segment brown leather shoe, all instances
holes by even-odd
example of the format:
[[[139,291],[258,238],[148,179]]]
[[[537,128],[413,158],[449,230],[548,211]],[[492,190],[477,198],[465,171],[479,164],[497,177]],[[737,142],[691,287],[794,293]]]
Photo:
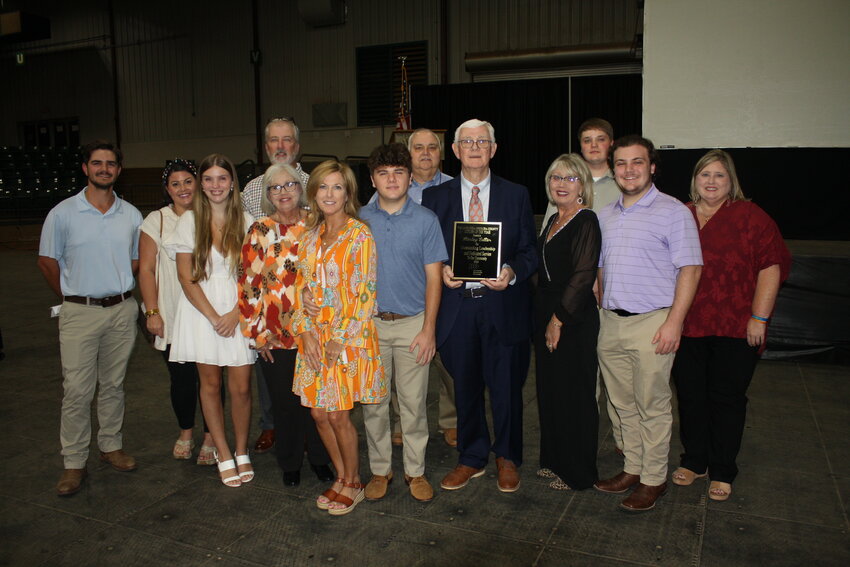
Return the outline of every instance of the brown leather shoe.
[[[477,469],[465,465],[459,464],[442,479],[440,486],[446,490],[456,490],[462,488],[467,485],[470,479],[480,477],[485,473],[484,469]]]
[[[416,500],[422,502],[426,502],[432,500],[433,496],[433,489],[429,482],[424,475],[415,477],[411,477],[405,474],[405,482],[409,487],[411,496]]]
[[[640,482],[640,476],[638,475],[626,473],[623,471],[612,478],[598,481],[593,485],[596,490],[607,493],[618,494],[624,493],[630,488]]]
[[[137,466],[134,458],[128,455],[121,449],[113,451],[100,453],[100,457],[101,461],[109,463],[115,470],[122,472],[128,472],[136,470]]]
[[[520,477],[516,465],[511,461],[501,457],[497,457],[496,462],[498,472],[497,479],[497,487],[502,492],[509,493],[518,490],[520,483]]]
[[[392,481],[393,475],[392,471],[387,475],[373,475],[365,489],[365,498],[370,501],[380,500],[380,499],[384,498],[388,490],[388,486]]]
[[[403,446],[403,434],[400,432],[394,432],[391,436],[391,441],[392,445],[397,446]]]
[[[275,445],[275,429],[263,429],[256,442],[253,449],[256,454],[261,454],[270,451]]]
[[[650,486],[640,483],[638,484],[636,489],[625,499],[620,504],[620,508],[629,512],[642,512],[650,510],[654,508],[656,500],[666,493],[667,489],[667,481],[658,486]]]
[[[446,428],[443,432],[445,443],[451,447],[457,447],[457,428]]]
[[[61,478],[57,485],[57,492],[58,496],[69,496],[74,494],[80,490],[83,480],[87,477],[87,472],[85,468],[80,469],[64,469]]]

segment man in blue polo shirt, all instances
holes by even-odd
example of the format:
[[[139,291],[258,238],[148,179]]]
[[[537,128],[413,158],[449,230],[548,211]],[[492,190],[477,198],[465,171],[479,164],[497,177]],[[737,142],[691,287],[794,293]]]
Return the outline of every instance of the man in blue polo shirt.
[[[91,402],[97,387],[100,459],[121,472],[136,470],[136,461],[122,450],[122,429],[124,414],[124,396],[123,383],[127,364],[135,341],[138,306],[132,295],[138,264],[138,239],[142,216],[135,207],[115,195],[112,188],[121,170],[122,152],[109,142],[97,141],[84,147],[82,168],[88,179],[87,185],[80,193],[61,202],[51,210],[44,222],[40,241],[38,265],[51,289],[63,300],[59,316],[59,332],[64,394],[62,404],[60,438],[64,460],[64,472],[57,486],[58,496],[68,496],[77,492],[86,476],[86,467],[91,439]]]
[[[419,501],[430,501],[434,491],[424,474],[428,431],[426,403],[430,362],[436,352],[435,329],[442,288],[442,265],[448,258],[439,223],[435,214],[414,202],[408,195],[411,178],[411,155],[405,146],[397,143],[377,147],[368,158],[368,167],[379,198],[360,210],[361,217],[369,224],[377,246],[378,266],[377,290],[378,315],[375,321],[379,338],[382,359],[395,384],[400,408],[405,476],[412,497]],[[363,409],[372,478],[366,488],[366,498],[372,500],[383,498],[393,477],[391,466],[392,450],[388,396],[381,404],[364,404]]]

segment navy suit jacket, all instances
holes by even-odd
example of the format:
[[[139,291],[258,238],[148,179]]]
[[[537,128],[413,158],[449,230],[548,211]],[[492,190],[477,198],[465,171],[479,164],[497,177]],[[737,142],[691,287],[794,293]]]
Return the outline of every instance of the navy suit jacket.
[[[503,291],[488,290],[487,295],[474,301],[485,302],[494,319],[501,342],[506,346],[530,339],[532,328],[531,301],[529,279],[537,270],[538,262],[533,214],[527,188],[491,174],[488,218],[489,222],[502,222],[501,244],[502,248],[502,264],[508,264],[516,273],[516,282]],[[464,221],[460,176],[440,185],[426,189],[423,193],[422,205],[434,211],[439,219],[449,254],[453,253],[454,221]],[[438,347],[443,344],[461,312],[463,286],[457,289],[450,289],[444,285],[437,322],[436,339]]]

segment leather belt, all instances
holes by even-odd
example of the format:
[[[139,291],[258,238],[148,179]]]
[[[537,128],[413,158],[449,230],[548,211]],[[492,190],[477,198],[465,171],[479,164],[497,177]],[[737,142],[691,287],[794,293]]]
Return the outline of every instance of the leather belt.
[[[612,309],[614,310],[610,310],[619,316],[624,317],[629,317],[633,316],[640,315],[639,313],[635,313],[629,312],[625,310],[619,309]]]
[[[462,293],[462,297],[467,298],[479,298],[484,296],[488,293],[488,288],[484,287],[478,287],[476,288],[469,288],[465,289]]]
[[[93,306],[109,307],[120,303],[132,296],[132,291],[128,291],[122,294],[100,298],[93,298],[81,296],[64,296],[64,300],[70,302],[86,305]]]
[[[377,317],[384,321],[394,321],[410,317],[407,315],[398,314],[390,312],[379,312]]]

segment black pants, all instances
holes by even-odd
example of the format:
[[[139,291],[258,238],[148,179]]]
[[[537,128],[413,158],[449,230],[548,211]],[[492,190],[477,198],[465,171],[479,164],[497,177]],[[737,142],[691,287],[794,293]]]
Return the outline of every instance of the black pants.
[[[738,472],[736,458],[740,448],[746,416],[747,390],[752,378],[758,358],[757,348],[748,345],[746,339],[712,336],[696,338],[683,337],[673,365],[672,376],[676,386],[680,417],[680,435],[684,450],[679,465],[700,474],[707,472],[712,480],[732,483]]]
[[[265,377],[271,400],[276,434],[275,451],[279,466],[284,471],[296,471],[301,469],[305,448],[311,465],[328,465],[330,458],[320,438],[309,408],[302,406],[299,397],[292,392],[296,354],[296,349],[276,349],[271,351],[275,362],[270,363],[261,358],[258,359]]]
[[[169,372],[171,384],[170,391],[172,407],[178,422],[180,429],[184,430],[193,428],[195,421],[195,413],[199,396],[199,379],[196,363],[180,363],[168,361],[171,347],[170,343],[162,353]],[[222,405],[224,405],[225,395],[224,385],[222,384],[221,393]],[[209,431],[204,420],[204,433]]]

